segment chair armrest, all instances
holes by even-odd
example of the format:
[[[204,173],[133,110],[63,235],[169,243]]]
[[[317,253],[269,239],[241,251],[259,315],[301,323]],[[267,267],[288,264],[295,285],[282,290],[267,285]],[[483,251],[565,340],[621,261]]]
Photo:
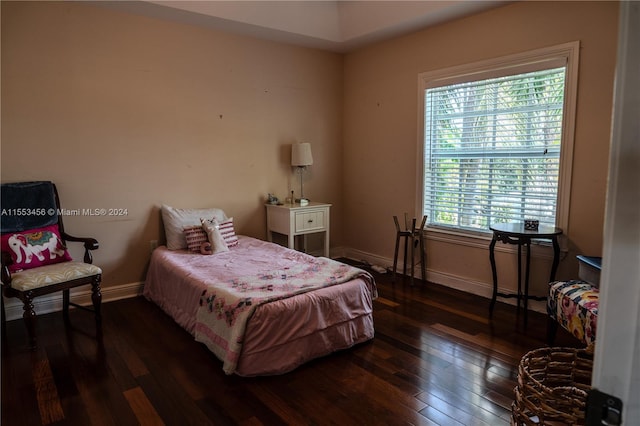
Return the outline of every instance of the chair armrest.
[[[8,252],[2,251],[1,254],[1,280],[3,285],[10,287],[12,279],[11,274],[8,268],[9,265],[13,263],[10,255]]]
[[[78,237],[72,236],[66,233],[62,233],[63,240],[73,242],[80,242],[84,244],[85,251],[84,256],[84,262],[91,264],[93,260],[90,250],[95,250],[99,248],[99,244],[97,240],[93,238],[85,237]]]

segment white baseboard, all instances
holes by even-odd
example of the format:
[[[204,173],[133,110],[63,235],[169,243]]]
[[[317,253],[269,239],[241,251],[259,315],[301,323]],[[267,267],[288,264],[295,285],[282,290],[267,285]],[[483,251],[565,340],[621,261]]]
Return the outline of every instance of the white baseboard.
[[[427,281],[483,297],[491,300],[493,289],[493,284],[491,283],[471,280],[466,277],[434,271],[427,268]],[[394,260],[362,251],[348,248],[343,250],[343,256],[350,259],[367,262],[372,265],[376,265],[391,271]],[[546,303],[542,301],[529,300],[528,306],[530,310],[546,314]],[[516,299],[512,299],[498,298],[499,301],[516,306]],[[397,271],[403,271],[403,266],[402,258],[398,260]],[[420,277],[420,265],[415,268],[414,277]],[[504,293],[509,293],[513,290],[504,289],[499,287],[498,291]]]
[[[143,282],[138,282],[106,287],[101,289],[103,303],[138,296],[142,294]],[[33,299],[34,310],[37,315],[60,311],[62,310],[62,292],[55,293],[38,297]],[[16,298],[4,298],[5,310],[7,320],[21,319],[23,314],[23,302]],[[91,305],[91,291],[89,286],[85,289],[71,289],[70,296],[72,302],[84,306]]]
[[[354,249],[348,248],[342,248],[341,253],[341,257],[346,257],[346,258],[365,263],[367,263],[373,266],[379,266],[385,269],[391,270],[393,265],[392,259],[376,255],[362,251]],[[400,262],[397,268],[402,269],[402,265]]]

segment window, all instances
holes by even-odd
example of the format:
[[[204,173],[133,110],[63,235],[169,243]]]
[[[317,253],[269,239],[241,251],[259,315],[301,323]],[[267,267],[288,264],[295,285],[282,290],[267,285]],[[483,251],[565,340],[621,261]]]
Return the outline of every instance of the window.
[[[490,224],[536,218],[543,224],[566,227],[573,139],[577,53],[577,42],[561,46],[467,66],[420,75],[420,101],[422,128],[419,204],[430,226],[457,231],[487,232]]]

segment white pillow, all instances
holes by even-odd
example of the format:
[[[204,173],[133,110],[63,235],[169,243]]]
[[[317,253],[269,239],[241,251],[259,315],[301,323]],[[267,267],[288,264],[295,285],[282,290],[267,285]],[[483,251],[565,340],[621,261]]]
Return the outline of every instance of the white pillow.
[[[223,210],[215,208],[201,209],[179,209],[163,204],[161,208],[162,218],[164,226],[167,243],[167,248],[171,250],[187,249],[187,243],[183,231],[184,228],[190,226],[201,226],[200,217],[215,218],[220,221],[228,219]]]

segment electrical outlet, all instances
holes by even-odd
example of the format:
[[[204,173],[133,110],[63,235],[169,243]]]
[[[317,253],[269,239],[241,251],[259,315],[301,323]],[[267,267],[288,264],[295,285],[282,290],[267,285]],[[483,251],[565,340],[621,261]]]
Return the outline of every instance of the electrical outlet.
[[[158,240],[150,240],[149,243],[150,252],[152,252],[157,248],[158,244]]]

